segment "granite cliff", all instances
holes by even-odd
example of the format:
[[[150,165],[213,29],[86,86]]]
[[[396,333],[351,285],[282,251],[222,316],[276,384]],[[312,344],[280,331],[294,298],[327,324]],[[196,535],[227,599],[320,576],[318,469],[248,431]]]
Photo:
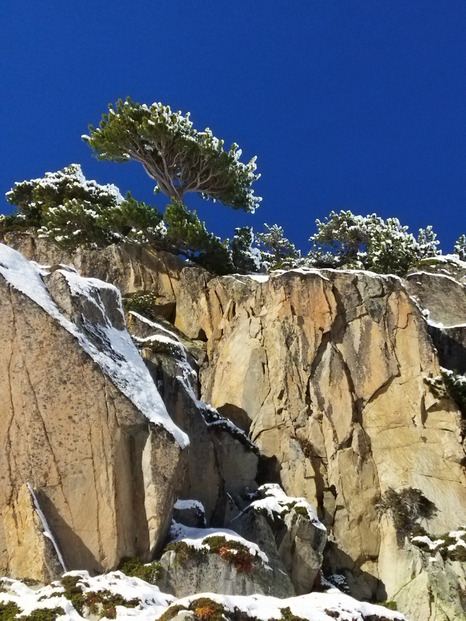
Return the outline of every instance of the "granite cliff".
[[[11,235],[5,242],[45,268],[38,268],[23,259],[4,259],[12,251],[4,246],[0,280],[1,364],[2,459],[0,557],[4,575],[48,580],[58,576],[63,568],[99,572],[115,569],[123,557],[161,558],[160,588],[178,597],[206,591],[239,595],[258,593],[286,598],[321,590],[328,579],[358,600],[394,601],[409,620],[465,619],[466,576],[461,551],[465,548],[466,494],[462,403],[448,385],[449,368],[464,374],[465,272],[440,273],[428,268],[403,280],[359,271],[297,270],[266,275],[215,277],[172,256],[130,246],[112,246],[99,252],[82,249],[70,254],[29,235]],[[146,362],[130,383],[128,374],[142,357]],[[244,558],[237,576],[227,561]],[[133,336],[118,350],[126,326]],[[30,270],[28,277],[12,276],[12,262],[18,275]],[[44,519],[54,537],[44,537]],[[119,291],[126,309],[126,324],[121,310]],[[376,618],[374,610],[355,618]],[[267,562],[275,569],[267,580]],[[386,610],[386,618],[402,618]]]

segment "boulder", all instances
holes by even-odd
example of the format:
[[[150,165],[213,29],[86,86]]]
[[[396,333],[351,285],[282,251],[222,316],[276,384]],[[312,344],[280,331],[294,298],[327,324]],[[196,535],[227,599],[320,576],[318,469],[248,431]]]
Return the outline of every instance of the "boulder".
[[[466,280],[461,282],[450,275],[440,273],[416,272],[408,275],[405,279],[406,288],[410,295],[426,310],[429,321],[440,326],[454,326],[460,324],[466,324]]]
[[[0,566],[3,574],[47,580],[58,570],[49,560],[49,547],[45,546],[25,491],[25,486],[33,492],[67,570],[77,568],[98,572],[115,568],[122,557],[137,556],[149,560],[162,543],[169,525],[175,496],[184,468],[183,451],[188,439],[172,422],[140,357],[123,325],[123,318],[118,292],[106,283],[82,278],[70,271],[42,272],[12,249],[0,244],[0,424],[0,466],[3,474],[0,486]]]
[[[311,592],[320,573],[323,559],[323,551],[327,541],[327,532],[325,526],[318,520],[314,508],[303,498],[288,497],[278,485],[262,485],[254,496],[255,500],[236,518],[230,524],[242,535],[258,544],[274,562],[272,566],[285,570],[290,577],[297,595]]]
[[[173,541],[161,557],[161,576],[157,583],[161,590],[180,598],[195,593],[219,593],[229,595],[250,595],[255,594],[270,595],[283,598],[294,595],[293,587],[286,573],[269,564],[268,556],[255,544],[241,537],[235,532],[225,529],[218,530],[212,529],[186,528],[174,523],[172,529]]]

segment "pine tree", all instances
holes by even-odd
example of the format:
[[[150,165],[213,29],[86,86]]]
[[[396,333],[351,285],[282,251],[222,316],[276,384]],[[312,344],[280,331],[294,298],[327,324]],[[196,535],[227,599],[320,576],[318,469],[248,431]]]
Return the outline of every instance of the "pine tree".
[[[309,262],[319,267],[337,267],[344,266],[370,270],[380,273],[403,275],[421,259],[438,255],[436,235],[430,226],[425,229],[420,229],[418,239],[396,218],[389,218],[385,220],[375,214],[364,216],[356,215],[349,211],[332,212],[324,221],[316,220],[318,232],[309,239],[314,245],[308,257]]]
[[[156,192],[161,190],[169,199],[183,202],[187,193],[194,192],[205,198],[220,202],[233,208],[253,212],[261,199],[255,196],[251,186],[258,177],[254,158],[247,164],[240,162],[241,151],[235,143],[228,152],[223,149],[224,142],[213,136],[209,127],[201,132],[194,129],[188,114],[183,115],[160,103],[154,103],[150,107],[136,103],[129,98],[125,101],[119,100],[114,107],[110,103],[108,114],[104,114],[98,128],[90,125],[90,136],[83,136],[83,140],[89,144],[99,159],[123,162],[131,160],[140,162],[149,176],[156,181]]]

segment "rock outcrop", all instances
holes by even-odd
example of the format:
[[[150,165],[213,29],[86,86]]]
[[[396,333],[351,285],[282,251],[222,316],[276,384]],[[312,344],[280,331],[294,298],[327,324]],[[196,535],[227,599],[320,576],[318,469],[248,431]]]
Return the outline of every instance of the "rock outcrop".
[[[158,394],[144,391],[153,384],[142,362],[137,366],[137,352],[123,328],[123,317],[117,289],[95,280],[89,281],[65,270],[42,274],[13,250],[0,245],[0,419],[1,467],[0,504],[0,566],[3,574],[48,580],[55,571],[31,510],[26,487],[31,489],[50,528],[67,569],[84,568],[96,572],[115,568],[123,556],[140,556],[149,560],[162,542],[168,528],[177,485],[183,470],[182,448],[186,437],[171,422]]]
[[[172,254],[163,251],[155,252],[147,248],[134,244],[108,246],[107,248],[96,250],[80,247],[73,251],[61,249],[46,239],[42,239],[31,233],[20,233],[10,232],[5,235],[5,243],[17,250],[27,259],[48,266],[57,266],[61,264],[74,267],[80,274],[109,282],[116,286],[123,296],[128,296],[137,292],[148,291],[154,295],[154,307],[161,316],[170,319],[174,317],[175,302],[179,294],[181,272],[186,266],[186,262]],[[199,268],[191,267],[198,273]]]
[[[118,556],[139,554],[139,541],[148,541],[148,523],[154,523],[151,543],[142,549],[155,551],[167,530],[177,487],[180,498],[203,504],[207,526],[229,526],[260,546],[277,569],[286,573],[298,594],[319,585],[321,574],[356,597],[376,601],[395,599],[409,618],[432,620],[463,619],[465,579],[460,562],[427,553],[409,541],[423,527],[432,538],[466,524],[466,483],[461,411],[445,391],[432,390],[442,366],[451,367],[453,356],[430,324],[454,325],[455,354],[462,363],[464,310],[464,284],[456,274],[442,274],[442,284],[453,284],[458,297],[453,307],[446,304],[447,294],[430,293],[427,276],[412,275],[407,281],[360,271],[300,270],[265,275],[216,277],[171,257],[129,247],[110,247],[103,251],[79,250],[70,256],[24,235],[11,240],[39,264],[55,265],[44,278],[61,316],[71,323],[95,352],[105,347],[110,322],[112,330],[122,332],[123,320],[109,290],[97,296],[91,282],[84,294],[74,281],[75,276],[58,265],[63,261],[85,271],[87,275],[108,278],[128,296],[141,291],[154,294],[152,322],[134,312],[127,319],[134,339],[176,425],[190,436],[191,446],[183,452],[173,429],[148,421],[143,401],[135,403],[109,373],[102,368],[63,325],[5,282],[8,296],[0,299],[0,311],[6,322],[2,379],[21,369],[27,399],[28,449],[20,448],[7,478],[15,481],[3,502],[8,507],[24,507],[25,523],[29,521],[24,485],[29,482],[60,544],[78,533],[76,550],[92,551],[91,557],[79,552],[72,565],[98,570],[114,566]],[[288,496],[303,498],[314,506],[329,535],[323,552],[325,539],[291,512],[279,525],[248,509],[261,483],[280,483]],[[119,541],[117,551],[86,535],[78,517],[60,532],[72,491],[82,485],[100,519],[113,512],[132,524],[116,525],[106,539]],[[64,413],[71,411],[72,420],[66,429],[83,458],[85,476],[71,481],[47,456],[61,450],[54,445],[47,454],[41,445],[65,436]],[[391,490],[393,499],[412,489],[434,510],[414,517],[408,530],[399,528],[395,506],[381,514],[381,501]],[[234,576],[223,558],[215,558],[201,581],[205,585],[216,573],[231,586]],[[44,361],[55,353],[50,381],[39,361],[29,362],[39,345]],[[173,549],[163,561],[175,585],[186,579],[177,575]],[[104,474],[94,475],[92,491],[84,485],[93,454]],[[112,508],[132,492],[143,511]],[[159,493],[147,492],[146,481],[155,489],[162,478],[165,491],[148,512],[146,501]],[[13,423],[4,442],[7,448],[13,430],[15,446],[27,446]],[[47,407],[54,413],[45,436],[39,424]],[[79,408],[65,401],[70,392],[78,395]],[[10,297],[22,313],[9,316]],[[110,436],[109,448],[95,457],[97,441],[106,448]],[[37,453],[40,465],[22,465]],[[140,532],[144,533],[129,542],[127,533]],[[4,383],[2,394],[17,393]],[[115,480],[124,490],[113,495]],[[152,455],[150,468],[140,466]],[[250,592],[245,579],[240,592]],[[158,442],[150,440],[151,435],[162,434]],[[105,510],[94,498],[105,499]],[[70,372],[79,367],[78,380]],[[146,435],[133,437],[143,428]],[[54,395],[46,401],[46,390]]]
[[[203,282],[186,273],[177,305],[176,325],[190,336],[198,336],[200,329],[207,336],[207,361],[202,371],[203,398],[234,420],[238,412],[249,419],[251,438],[269,459],[287,494],[305,497],[319,508],[320,514],[332,533],[333,543],[327,551],[327,568],[348,575],[353,593],[361,597],[392,598],[409,579],[405,577],[413,568],[393,541],[393,525],[379,523],[375,508],[376,500],[388,489],[417,488],[437,506],[436,516],[425,525],[431,533],[441,533],[466,521],[466,491],[459,410],[448,398],[438,399],[429,391],[424,379],[440,375],[437,356],[428,333],[426,321],[398,278],[379,276],[368,273],[330,271],[294,271],[266,277],[222,277]]]

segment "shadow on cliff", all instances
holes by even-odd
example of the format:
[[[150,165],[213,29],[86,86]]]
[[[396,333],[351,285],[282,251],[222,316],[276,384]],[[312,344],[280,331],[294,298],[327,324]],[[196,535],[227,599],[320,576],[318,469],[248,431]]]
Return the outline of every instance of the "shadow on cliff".
[[[48,522],[56,542],[63,557],[66,571],[85,568],[92,574],[102,573],[103,569],[88,547],[84,544],[82,540],[63,519],[50,499],[42,492],[37,493],[39,503]]]
[[[455,371],[461,374],[466,374],[466,329],[438,329],[429,325],[429,333],[438,352],[439,360],[441,366]],[[464,339],[464,343],[459,339]]]
[[[377,558],[366,558],[354,560],[347,554],[340,549],[335,542],[329,541],[324,551],[324,558],[322,566],[322,572],[326,579],[341,590],[362,601],[379,602],[386,601],[387,597],[385,586],[380,579],[366,571],[360,569],[361,565],[369,560],[377,561]]]

